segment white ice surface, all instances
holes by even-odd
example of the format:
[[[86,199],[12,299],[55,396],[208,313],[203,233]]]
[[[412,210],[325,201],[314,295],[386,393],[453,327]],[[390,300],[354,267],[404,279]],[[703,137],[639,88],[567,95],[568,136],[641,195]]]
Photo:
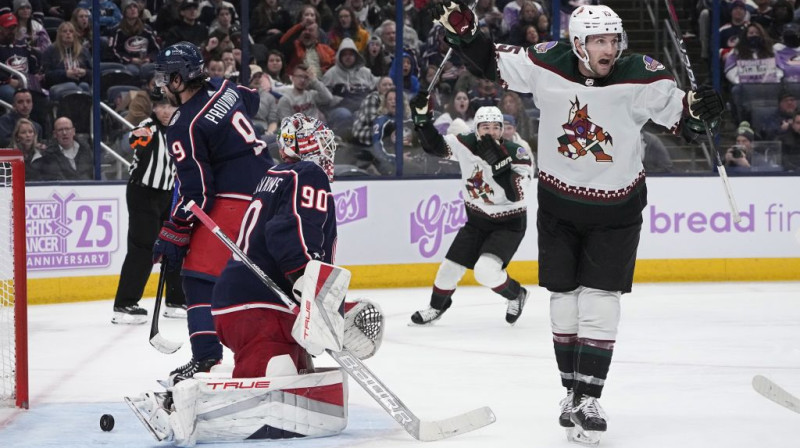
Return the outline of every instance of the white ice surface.
[[[599,446],[619,448],[713,448],[798,447],[796,431],[800,416],[769,401],[754,392],[749,383],[755,374],[764,374],[794,394],[800,394],[800,283],[718,283],[710,284],[636,284],[633,293],[623,297],[621,326],[611,368],[601,402],[609,416],[609,429]],[[554,359],[549,325],[547,292],[536,286],[517,326],[511,327],[504,322],[505,303],[485,288],[465,287],[457,290],[452,308],[432,327],[408,327],[410,313],[427,305],[430,293],[428,288],[355,291],[350,296],[366,296],[380,303],[387,317],[387,335],[380,352],[366,363],[421,419],[441,419],[485,405],[492,406],[498,422],[480,430],[440,442],[434,446],[467,448],[508,447],[571,447],[557,423],[558,403],[563,395]],[[111,300],[73,304],[29,307],[31,409],[26,411],[0,410],[0,447],[77,447],[100,446],[127,447],[171,446],[155,442],[123,403],[121,397],[159,388],[155,381],[190,358],[188,342],[176,355],[162,355],[147,344],[149,326],[117,326],[110,324]],[[245,446],[300,447],[406,447],[422,445],[411,438],[351,380],[349,426],[341,436],[303,441],[249,442]],[[168,339],[186,338],[185,320],[162,320],[162,331]],[[99,429],[99,417],[106,412],[114,415],[117,425],[106,434]],[[316,365],[334,365],[329,358],[321,357]],[[142,306],[152,310],[153,300],[142,300]]]

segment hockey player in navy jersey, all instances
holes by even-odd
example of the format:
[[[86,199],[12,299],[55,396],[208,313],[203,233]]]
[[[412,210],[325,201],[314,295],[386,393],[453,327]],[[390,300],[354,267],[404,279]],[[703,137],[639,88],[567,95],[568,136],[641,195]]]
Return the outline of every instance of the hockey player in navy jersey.
[[[473,75],[499,82],[505,89],[531,94],[541,113],[538,141],[538,204],[537,219],[539,262],[539,284],[550,291],[550,313],[556,361],[566,396],[561,403],[560,425],[566,428],[571,441],[595,445],[608,426],[599,401],[610,367],[619,324],[621,295],[631,290],[642,221],[642,211],[647,202],[641,129],[649,119],[692,140],[717,123],[724,108],[721,96],[710,87],[684,93],[664,65],[648,56],[639,54],[622,55],[628,43],[620,17],[608,6],[578,6],[569,18],[569,43],[543,42],[527,48],[497,43],[478,29],[476,17],[462,1],[445,0],[434,5],[434,20],[444,25],[446,42],[459,54]]]
[[[278,296],[249,268],[236,258],[230,259],[214,287],[212,305],[215,325],[220,340],[234,352],[233,372],[223,365],[179,382],[166,393],[149,392],[126,400],[140,419],[158,440],[169,440],[179,447],[208,442],[322,437],[339,434],[347,425],[348,387],[344,370],[340,368],[314,368],[306,350],[318,356],[325,348],[318,337],[326,333],[337,334],[335,340],[356,357],[366,359],[378,350],[383,332],[383,316],[376,304],[363,300],[344,303],[344,317],[341,308],[346,290],[335,286],[331,275],[319,282],[322,262],[332,269],[337,235],[334,204],[330,186],[333,176],[333,160],[336,146],[333,132],[317,119],[299,113],[282,120],[279,138],[279,152],[284,162],[270,169],[258,183],[241,225],[237,244],[246,254],[288,297],[292,297],[308,310],[309,290],[316,311],[295,315]]]
[[[329,182],[333,179],[333,159],[336,145],[333,132],[317,119],[299,113],[282,120],[278,141],[280,154],[285,162],[272,167],[255,188],[254,197],[248,208],[241,226],[241,237],[237,243],[264,272],[291,297],[293,289],[302,290],[299,286],[292,288],[302,277],[306,264],[313,259],[332,264],[337,237],[335,207]],[[234,377],[263,377],[269,359],[280,354],[290,354],[299,372],[309,368],[305,352],[289,334],[296,318],[282,301],[257,278],[242,262],[232,259],[225,268],[214,289],[212,311],[220,340],[235,353]]]
[[[154,247],[154,262],[166,262],[169,269],[182,268],[183,284],[188,309],[187,314],[192,354],[191,361],[169,373],[173,384],[202,371],[206,372],[222,359],[222,348],[215,331],[211,313],[211,302],[213,286],[230,256],[229,250],[205,227],[195,223],[196,219],[186,206],[192,200],[214,219],[235,240],[243,216],[258,182],[273,163],[266,150],[266,143],[258,139],[250,118],[256,114],[259,104],[258,92],[222,79],[206,79],[203,58],[197,46],[187,42],[180,42],[163,49],[156,59],[155,82],[178,108],[171,120],[166,137],[169,150],[175,164],[180,184],[176,206],[172,210],[171,220],[164,223]]]

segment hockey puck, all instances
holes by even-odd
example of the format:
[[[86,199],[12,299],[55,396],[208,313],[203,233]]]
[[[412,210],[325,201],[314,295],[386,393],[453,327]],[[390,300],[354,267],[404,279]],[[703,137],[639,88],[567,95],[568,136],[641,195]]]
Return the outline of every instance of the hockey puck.
[[[115,422],[113,416],[109,414],[105,414],[101,416],[100,423],[100,427],[102,430],[107,432],[110,431],[114,428],[114,424]]]

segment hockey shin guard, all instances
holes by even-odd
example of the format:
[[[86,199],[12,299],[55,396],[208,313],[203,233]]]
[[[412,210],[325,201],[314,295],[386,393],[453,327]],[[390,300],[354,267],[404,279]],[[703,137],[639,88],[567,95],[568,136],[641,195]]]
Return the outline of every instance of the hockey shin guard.
[[[574,370],[574,363],[577,341],[578,339],[576,334],[565,334],[553,333],[553,341],[556,359],[561,379],[562,386],[569,389],[573,389],[575,377]]]
[[[615,341],[605,341],[583,338],[578,338],[575,352],[574,363],[575,378],[574,385],[574,391],[576,395],[588,395],[596,398],[600,398],[609,369],[614,347]]]

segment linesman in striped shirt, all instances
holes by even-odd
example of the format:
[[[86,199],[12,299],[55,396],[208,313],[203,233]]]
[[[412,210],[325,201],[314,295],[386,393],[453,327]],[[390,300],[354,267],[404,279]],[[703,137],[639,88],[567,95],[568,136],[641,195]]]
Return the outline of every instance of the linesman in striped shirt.
[[[175,168],[168,152],[166,141],[166,130],[175,108],[159,90],[150,94],[153,107],[151,116],[142,121],[131,133],[130,144],[134,152],[126,194],[129,223],[127,241],[128,250],[122,268],[114,305],[112,324],[142,324],[147,322],[147,311],[138,305],[153,267],[152,250],[163,221],[169,221],[175,181]],[[186,318],[185,300],[181,284],[180,269],[166,271],[166,298],[165,317]]]

